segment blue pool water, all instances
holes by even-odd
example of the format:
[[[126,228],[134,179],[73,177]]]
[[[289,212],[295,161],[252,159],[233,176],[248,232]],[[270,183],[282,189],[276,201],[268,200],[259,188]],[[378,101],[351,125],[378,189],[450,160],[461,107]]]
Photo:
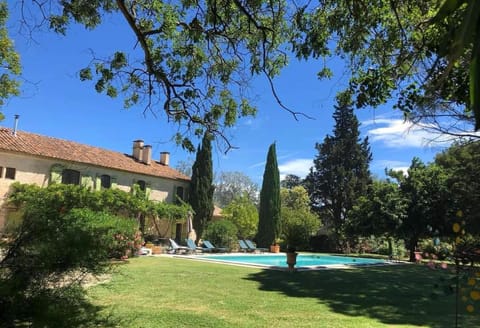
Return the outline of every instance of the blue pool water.
[[[296,268],[305,267],[314,267],[332,265],[363,265],[382,264],[386,262],[382,260],[352,257],[327,255],[299,254],[297,257],[297,261]],[[218,261],[230,263],[234,263],[260,266],[287,267],[285,254],[273,255],[263,255],[250,254],[246,255],[216,255],[200,256],[201,259]]]

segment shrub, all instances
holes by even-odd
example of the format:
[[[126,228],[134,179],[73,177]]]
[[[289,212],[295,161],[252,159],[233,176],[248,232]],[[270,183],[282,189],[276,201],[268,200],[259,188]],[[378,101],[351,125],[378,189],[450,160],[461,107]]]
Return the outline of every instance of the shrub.
[[[316,215],[308,211],[301,211],[286,207],[282,207],[281,236],[287,247],[289,246],[294,247],[297,249],[308,249],[310,238],[317,232],[320,226],[320,222]]]
[[[92,313],[91,305],[84,299],[84,292],[80,285],[86,274],[98,275],[109,271],[108,259],[113,256],[120,257],[125,255],[126,251],[134,249],[140,241],[136,229],[137,225],[135,221],[102,212],[97,212],[87,209],[73,209],[67,212],[61,207],[52,207],[53,199],[32,198],[24,205],[24,216],[16,231],[12,231],[11,237],[4,247],[4,254],[0,262],[0,321],[7,326],[14,326],[14,322],[22,322],[36,326],[72,326],[76,320],[83,321],[87,312]]]
[[[213,221],[208,224],[203,234],[203,238],[210,241],[218,247],[225,247],[234,248],[237,243],[237,236],[238,230],[236,226],[231,221],[225,220],[220,220],[218,221]]]

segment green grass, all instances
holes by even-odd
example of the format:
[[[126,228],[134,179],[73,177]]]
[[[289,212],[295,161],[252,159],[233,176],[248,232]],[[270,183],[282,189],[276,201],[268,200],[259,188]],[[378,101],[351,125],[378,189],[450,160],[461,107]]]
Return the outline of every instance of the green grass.
[[[121,327],[322,327],[454,327],[455,298],[451,295],[432,299],[431,294],[446,272],[429,270],[426,266],[414,265],[387,266],[342,270],[329,270],[291,273],[200,262],[185,259],[161,257],[144,257],[130,260],[128,264],[120,266],[110,282],[89,288],[89,294],[94,304],[103,307],[103,314]],[[478,314],[462,314],[460,327],[480,327],[480,319]]]

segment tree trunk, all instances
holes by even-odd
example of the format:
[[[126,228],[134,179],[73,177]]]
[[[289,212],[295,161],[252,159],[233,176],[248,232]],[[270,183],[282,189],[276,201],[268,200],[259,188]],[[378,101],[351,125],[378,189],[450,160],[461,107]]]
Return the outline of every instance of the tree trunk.
[[[416,258],[415,253],[418,242],[418,238],[416,237],[412,237],[409,241],[409,261],[412,262],[416,262]]]

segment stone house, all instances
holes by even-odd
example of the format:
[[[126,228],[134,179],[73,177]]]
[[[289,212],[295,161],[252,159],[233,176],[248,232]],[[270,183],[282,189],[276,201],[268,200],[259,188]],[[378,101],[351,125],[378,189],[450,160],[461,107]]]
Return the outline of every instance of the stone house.
[[[178,197],[185,200],[187,196],[190,178],[169,166],[169,153],[165,152],[161,153],[158,161],[151,158],[152,148],[141,140],[133,141],[132,154],[125,154],[74,142],[7,128],[0,127],[0,232],[3,230],[9,210],[4,204],[11,184],[17,181],[21,183],[33,183],[43,187],[53,183],[81,184],[96,190],[103,188],[116,188],[129,192],[134,184],[147,191],[148,198],[155,201],[175,202]],[[163,228],[168,236],[181,240],[186,236],[186,227],[184,222],[173,222],[171,226]]]

